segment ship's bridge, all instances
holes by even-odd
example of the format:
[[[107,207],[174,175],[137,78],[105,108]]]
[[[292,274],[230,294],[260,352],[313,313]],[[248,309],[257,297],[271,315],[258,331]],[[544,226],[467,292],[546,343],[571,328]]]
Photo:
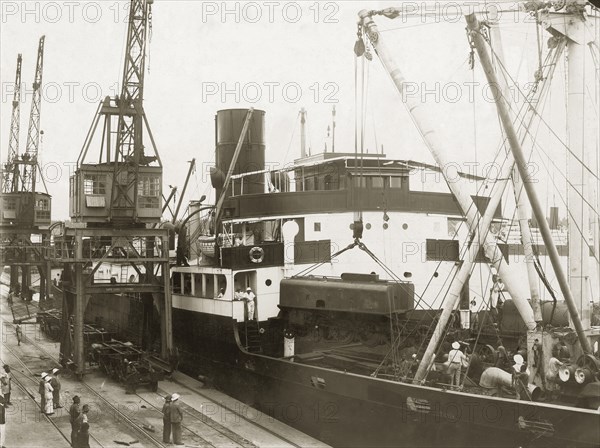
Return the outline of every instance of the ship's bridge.
[[[366,211],[380,210],[462,216],[455,200],[449,190],[439,167],[409,160],[389,160],[382,154],[364,154],[358,158],[348,153],[324,153],[297,160],[293,166],[279,170],[263,170],[234,175],[229,186],[228,197],[224,204],[224,219],[276,216],[289,214],[334,213],[351,212],[356,209]],[[490,198],[476,195],[477,191],[484,191],[482,185],[484,178],[461,172],[456,168],[455,174],[467,180],[465,184],[471,191],[473,199],[482,213]],[[495,215],[496,220],[501,217],[502,211],[500,206]],[[257,181],[260,177],[261,190],[257,191]]]

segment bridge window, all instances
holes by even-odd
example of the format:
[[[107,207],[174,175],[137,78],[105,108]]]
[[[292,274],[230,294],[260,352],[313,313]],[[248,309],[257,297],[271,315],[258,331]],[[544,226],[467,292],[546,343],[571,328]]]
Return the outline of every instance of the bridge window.
[[[84,178],[84,194],[88,195],[104,195],[106,191],[106,175],[98,174],[86,174]]]
[[[389,180],[389,184],[390,188],[401,188],[402,186],[402,178],[400,177],[390,177]]]
[[[354,177],[353,178],[353,183],[354,187],[359,188],[366,188],[367,184],[367,177],[363,176],[356,176]]]
[[[372,188],[380,188],[378,189],[384,188],[384,178],[382,177],[376,176],[378,177],[372,177],[371,181],[372,183]]]

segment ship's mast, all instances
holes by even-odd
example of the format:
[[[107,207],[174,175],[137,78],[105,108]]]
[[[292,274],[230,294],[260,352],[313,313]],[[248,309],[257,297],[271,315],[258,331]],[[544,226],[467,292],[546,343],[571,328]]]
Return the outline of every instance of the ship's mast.
[[[523,184],[539,224],[541,233],[551,262],[581,344],[584,353],[591,353],[591,346],[585,334],[574,299],[565,274],[562,268],[559,255],[553,240],[549,226],[532,181],[528,182],[527,160],[524,155],[516,133],[513,127],[506,101],[498,89],[492,89],[499,115],[505,131],[520,174],[524,180]],[[490,85],[499,85],[482,35],[480,31],[480,25],[474,13],[466,16],[471,39],[477,51],[488,81]]]
[[[335,104],[332,109],[332,152],[335,152],[335,142],[336,124],[336,111]]]
[[[7,193],[16,191],[15,173],[15,167],[14,163],[18,156],[19,150],[20,118],[21,84],[22,55],[18,53],[12,108],[11,123],[9,139],[8,153],[7,162],[4,168],[3,187],[2,191]]]
[[[520,284],[519,273],[515,270],[515,266],[505,263],[503,256],[494,238],[488,234],[483,245],[485,255],[500,274],[526,325],[530,329],[534,329],[536,325],[532,309],[528,302],[528,293]],[[404,92],[406,81],[400,68],[395,62],[387,46],[372,17],[378,14],[393,18],[398,17],[401,11],[395,8],[390,8],[382,11],[363,11],[359,13],[360,21],[359,25],[363,28],[384,67],[390,75],[399,93]],[[408,112],[413,119],[426,145],[437,163],[442,169],[442,174],[447,175],[445,168],[452,165],[442,149],[444,145],[435,130],[425,103],[419,102],[410,96],[405,96],[404,103]],[[445,181],[456,199],[467,221],[472,236],[481,221],[481,216],[462,179],[452,178]],[[510,155],[504,163],[512,165],[513,161]],[[491,183],[497,179],[490,179]]]
[[[535,321],[539,323],[543,321],[538,282],[538,275],[535,268],[535,259],[532,233],[529,224],[529,206],[526,195],[523,189],[523,181],[519,173],[517,166],[514,166],[512,176],[513,187],[517,211],[517,215],[521,238],[525,259],[531,297],[531,303],[534,314]],[[496,58],[501,66],[505,60],[500,29],[498,22],[488,22],[491,39],[493,45]],[[520,140],[522,145],[527,135],[528,129],[532,122],[535,115],[535,105],[539,101],[534,101],[528,107],[527,114],[522,123],[526,123]],[[507,82],[503,76],[497,76],[504,96],[508,102],[511,98]],[[550,64],[550,75],[546,77],[542,89],[546,90],[550,83],[556,64]],[[560,43],[556,50],[559,56],[564,48],[564,43]],[[539,97],[544,96],[540,93]]]
[[[569,259],[569,278],[570,286],[584,329],[589,329],[591,324],[591,312],[589,302],[589,284],[590,280],[589,259],[589,242],[588,237],[590,213],[585,201],[589,194],[590,181],[586,167],[592,159],[587,151],[595,150],[594,145],[590,143],[590,137],[596,138],[586,126],[586,120],[589,120],[590,113],[586,109],[585,77],[586,65],[585,53],[588,49],[588,43],[594,39],[593,25],[586,21],[584,8],[586,2],[570,1],[568,13],[546,13],[550,23],[548,29],[551,33],[563,31],[566,35],[568,56],[567,141],[569,151],[567,165],[567,176],[570,182],[567,186],[567,199],[571,218],[568,227]]]
[[[300,135],[301,140],[300,145],[300,156],[301,158],[305,158],[307,154],[306,151],[306,111],[303,107],[300,111],[301,137]]]

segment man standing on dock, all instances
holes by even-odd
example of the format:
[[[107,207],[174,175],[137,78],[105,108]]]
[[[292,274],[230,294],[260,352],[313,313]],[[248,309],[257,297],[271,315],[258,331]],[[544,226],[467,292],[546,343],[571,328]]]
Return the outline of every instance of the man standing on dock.
[[[183,445],[181,439],[182,437],[181,426],[183,418],[183,414],[178,401],[180,397],[178,393],[173,393],[171,397],[170,412],[169,411],[172,432],[173,434],[173,441],[175,445]]]
[[[10,367],[7,365],[3,365],[4,371],[0,374],[1,390],[2,394],[4,397],[4,401],[5,407],[12,405],[10,400],[11,394],[11,380]]]
[[[42,412],[45,412],[45,407],[46,403],[45,396],[45,379],[48,374],[46,372],[42,372],[38,390],[39,393],[41,398],[41,408]]]
[[[89,407],[87,403],[82,407],[81,412],[75,420],[75,427],[76,431],[75,442],[75,448],[79,448],[80,444],[80,437],[82,428],[84,424],[89,424],[87,415],[89,411]]]
[[[170,444],[171,430],[170,411],[171,399],[171,395],[167,395],[165,398],[165,402],[162,408],[163,418],[163,443]]]
[[[61,408],[62,406],[60,403],[60,396],[61,384],[58,375],[59,369],[55,367],[52,371],[52,377],[50,383],[53,389],[53,404],[54,408]]]
[[[71,443],[72,447],[77,447],[77,437],[79,429],[77,422],[78,418],[81,414],[80,403],[80,398],[76,394],[73,398],[73,403],[69,410],[70,415],[71,433]]]
[[[44,394],[45,402],[44,411],[46,415],[54,415],[53,398],[53,389],[50,383],[52,378],[48,375],[44,379],[45,382],[44,387]]]
[[[20,325],[18,324],[16,324],[15,329],[16,336],[18,343],[19,347],[20,346],[22,339],[22,330]]]

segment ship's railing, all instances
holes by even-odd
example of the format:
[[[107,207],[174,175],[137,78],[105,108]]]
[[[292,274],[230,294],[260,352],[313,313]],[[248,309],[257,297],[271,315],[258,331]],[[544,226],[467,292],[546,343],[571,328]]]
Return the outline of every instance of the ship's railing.
[[[263,243],[250,246],[221,247],[221,266],[224,268],[238,269],[245,268],[252,268],[268,266],[279,266],[283,265],[284,257],[284,243]]]
[[[339,190],[345,188],[345,184],[343,180],[345,173],[327,170],[326,167],[322,170],[313,171],[304,170],[304,167],[297,167],[293,169],[271,171],[267,170],[258,171],[232,176],[230,191],[230,196],[242,196],[248,194],[286,193],[295,192]],[[261,184],[263,188],[261,192],[256,190],[257,180],[263,177]]]
[[[172,297],[173,308],[180,309],[194,312],[198,312],[232,318],[242,322],[245,317],[245,302],[221,298],[214,298],[200,297],[189,295],[184,295],[173,292]]]

